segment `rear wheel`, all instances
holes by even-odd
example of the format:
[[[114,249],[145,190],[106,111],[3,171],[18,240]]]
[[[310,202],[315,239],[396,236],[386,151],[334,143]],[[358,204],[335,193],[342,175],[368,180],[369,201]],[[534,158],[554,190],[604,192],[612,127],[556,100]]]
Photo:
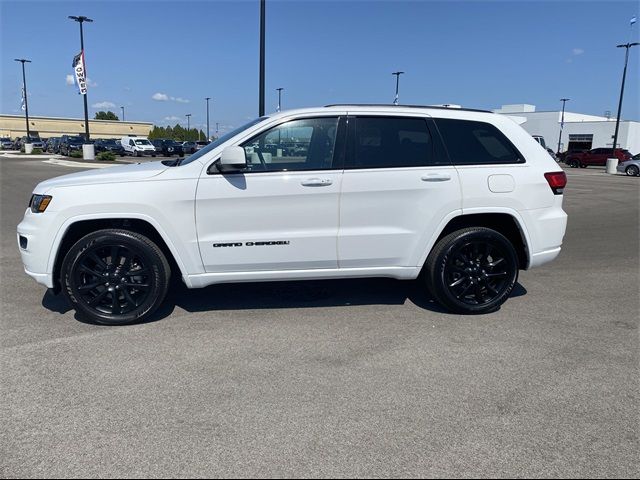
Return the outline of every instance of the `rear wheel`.
[[[587,168],[587,165],[582,163],[580,163],[579,167],[582,168]]]
[[[640,175],[640,169],[635,165],[629,165],[625,170],[626,175],[631,176],[636,176]]]
[[[572,159],[571,161],[570,159],[568,163],[570,167],[574,168],[578,168],[580,165],[580,163],[576,160]]]
[[[163,301],[169,284],[170,267],[161,249],[145,236],[125,230],[108,229],[92,233],[79,240],[69,251],[64,259],[61,270],[61,282],[64,293],[81,317],[93,323],[108,325],[123,325],[142,321],[149,317]]]
[[[511,242],[499,232],[483,227],[472,227],[459,230],[448,235],[438,242],[429,256],[425,265],[427,286],[438,302],[453,312],[465,314],[480,314],[496,311],[507,300],[518,278],[518,261],[516,252]]]

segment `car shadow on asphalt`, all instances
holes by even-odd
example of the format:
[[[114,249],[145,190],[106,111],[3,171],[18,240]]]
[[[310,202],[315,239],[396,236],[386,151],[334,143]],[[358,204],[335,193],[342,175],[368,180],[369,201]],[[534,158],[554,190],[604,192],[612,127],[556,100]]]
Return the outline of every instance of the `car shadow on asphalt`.
[[[404,281],[382,278],[369,278],[365,279],[320,280],[218,284],[199,289],[189,289],[179,280],[173,280],[163,305],[144,323],[149,323],[161,320],[171,315],[176,307],[192,313],[199,312],[229,310],[288,309],[379,305],[402,305],[409,301],[418,307],[435,313],[448,314],[449,312],[440,306],[427,291],[420,280],[414,281]],[[48,310],[62,314],[66,313],[72,308],[63,295],[55,295],[48,290],[43,297],[42,304]],[[518,282],[511,293],[511,298],[526,295],[528,291]],[[83,321],[76,313],[75,319]]]

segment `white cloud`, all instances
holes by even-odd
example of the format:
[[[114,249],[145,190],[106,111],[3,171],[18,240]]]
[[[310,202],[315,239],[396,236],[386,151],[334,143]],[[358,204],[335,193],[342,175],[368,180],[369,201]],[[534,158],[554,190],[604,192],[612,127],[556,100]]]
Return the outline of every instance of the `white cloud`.
[[[89,78],[87,78],[87,85],[90,87],[96,87],[99,85],[91,79]]]
[[[170,96],[164,93],[155,93],[152,97],[153,100],[160,101],[172,101],[180,103],[190,103],[190,100],[179,97],[176,97]]]
[[[70,75],[66,75],[66,85],[70,85],[68,86],[74,85],[74,76],[69,74]]]
[[[576,56],[582,55],[584,53],[584,49],[579,48],[575,48],[572,50],[572,54]]]
[[[178,122],[184,120],[180,117],[176,116],[168,116],[163,119],[163,122],[170,122],[174,121]]]
[[[99,109],[98,108],[102,109],[109,108],[113,108],[117,106],[114,103],[106,101],[104,101],[102,102],[96,103],[92,105],[92,109],[93,108]]]

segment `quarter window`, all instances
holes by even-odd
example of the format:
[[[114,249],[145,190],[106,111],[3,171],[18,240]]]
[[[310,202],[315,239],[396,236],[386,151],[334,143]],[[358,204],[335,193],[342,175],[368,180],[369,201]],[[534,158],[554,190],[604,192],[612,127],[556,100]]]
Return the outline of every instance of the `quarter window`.
[[[506,137],[494,126],[488,123],[463,120],[447,119],[436,119],[436,124],[441,134],[452,161],[454,165],[485,164],[499,164],[522,163],[525,161],[516,149]]]
[[[345,168],[379,168],[412,167],[426,166],[435,164],[433,141],[425,119],[417,118],[387,117],[358,117],[355,121],[355,137],[352,141],[353,151]]]
[[[294,120],[277,126],[246,142],[242,146],[245,150],[247,161],[247,167],[245,172],[310,170],[320,170],[332,168],[338,123],[338,117],[317,118]]]

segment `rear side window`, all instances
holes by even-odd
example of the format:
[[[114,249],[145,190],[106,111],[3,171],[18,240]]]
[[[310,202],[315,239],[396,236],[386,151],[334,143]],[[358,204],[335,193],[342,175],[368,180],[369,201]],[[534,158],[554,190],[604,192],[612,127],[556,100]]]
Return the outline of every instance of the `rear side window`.
[[[453,119],[435,119],[436,125],[441,134],[452,161],[454,165],[468,165],[524,163],[524,159],[505,135],[494,126],[488,123]]]
[[[381,168],[429,166],[435,164],[435,158],[433,140],[425,119],[417,118],[387,117],[357,117],[355,121],[355,129],[351,130],[353,138],[351,142],[352,148],[345,168]]]

